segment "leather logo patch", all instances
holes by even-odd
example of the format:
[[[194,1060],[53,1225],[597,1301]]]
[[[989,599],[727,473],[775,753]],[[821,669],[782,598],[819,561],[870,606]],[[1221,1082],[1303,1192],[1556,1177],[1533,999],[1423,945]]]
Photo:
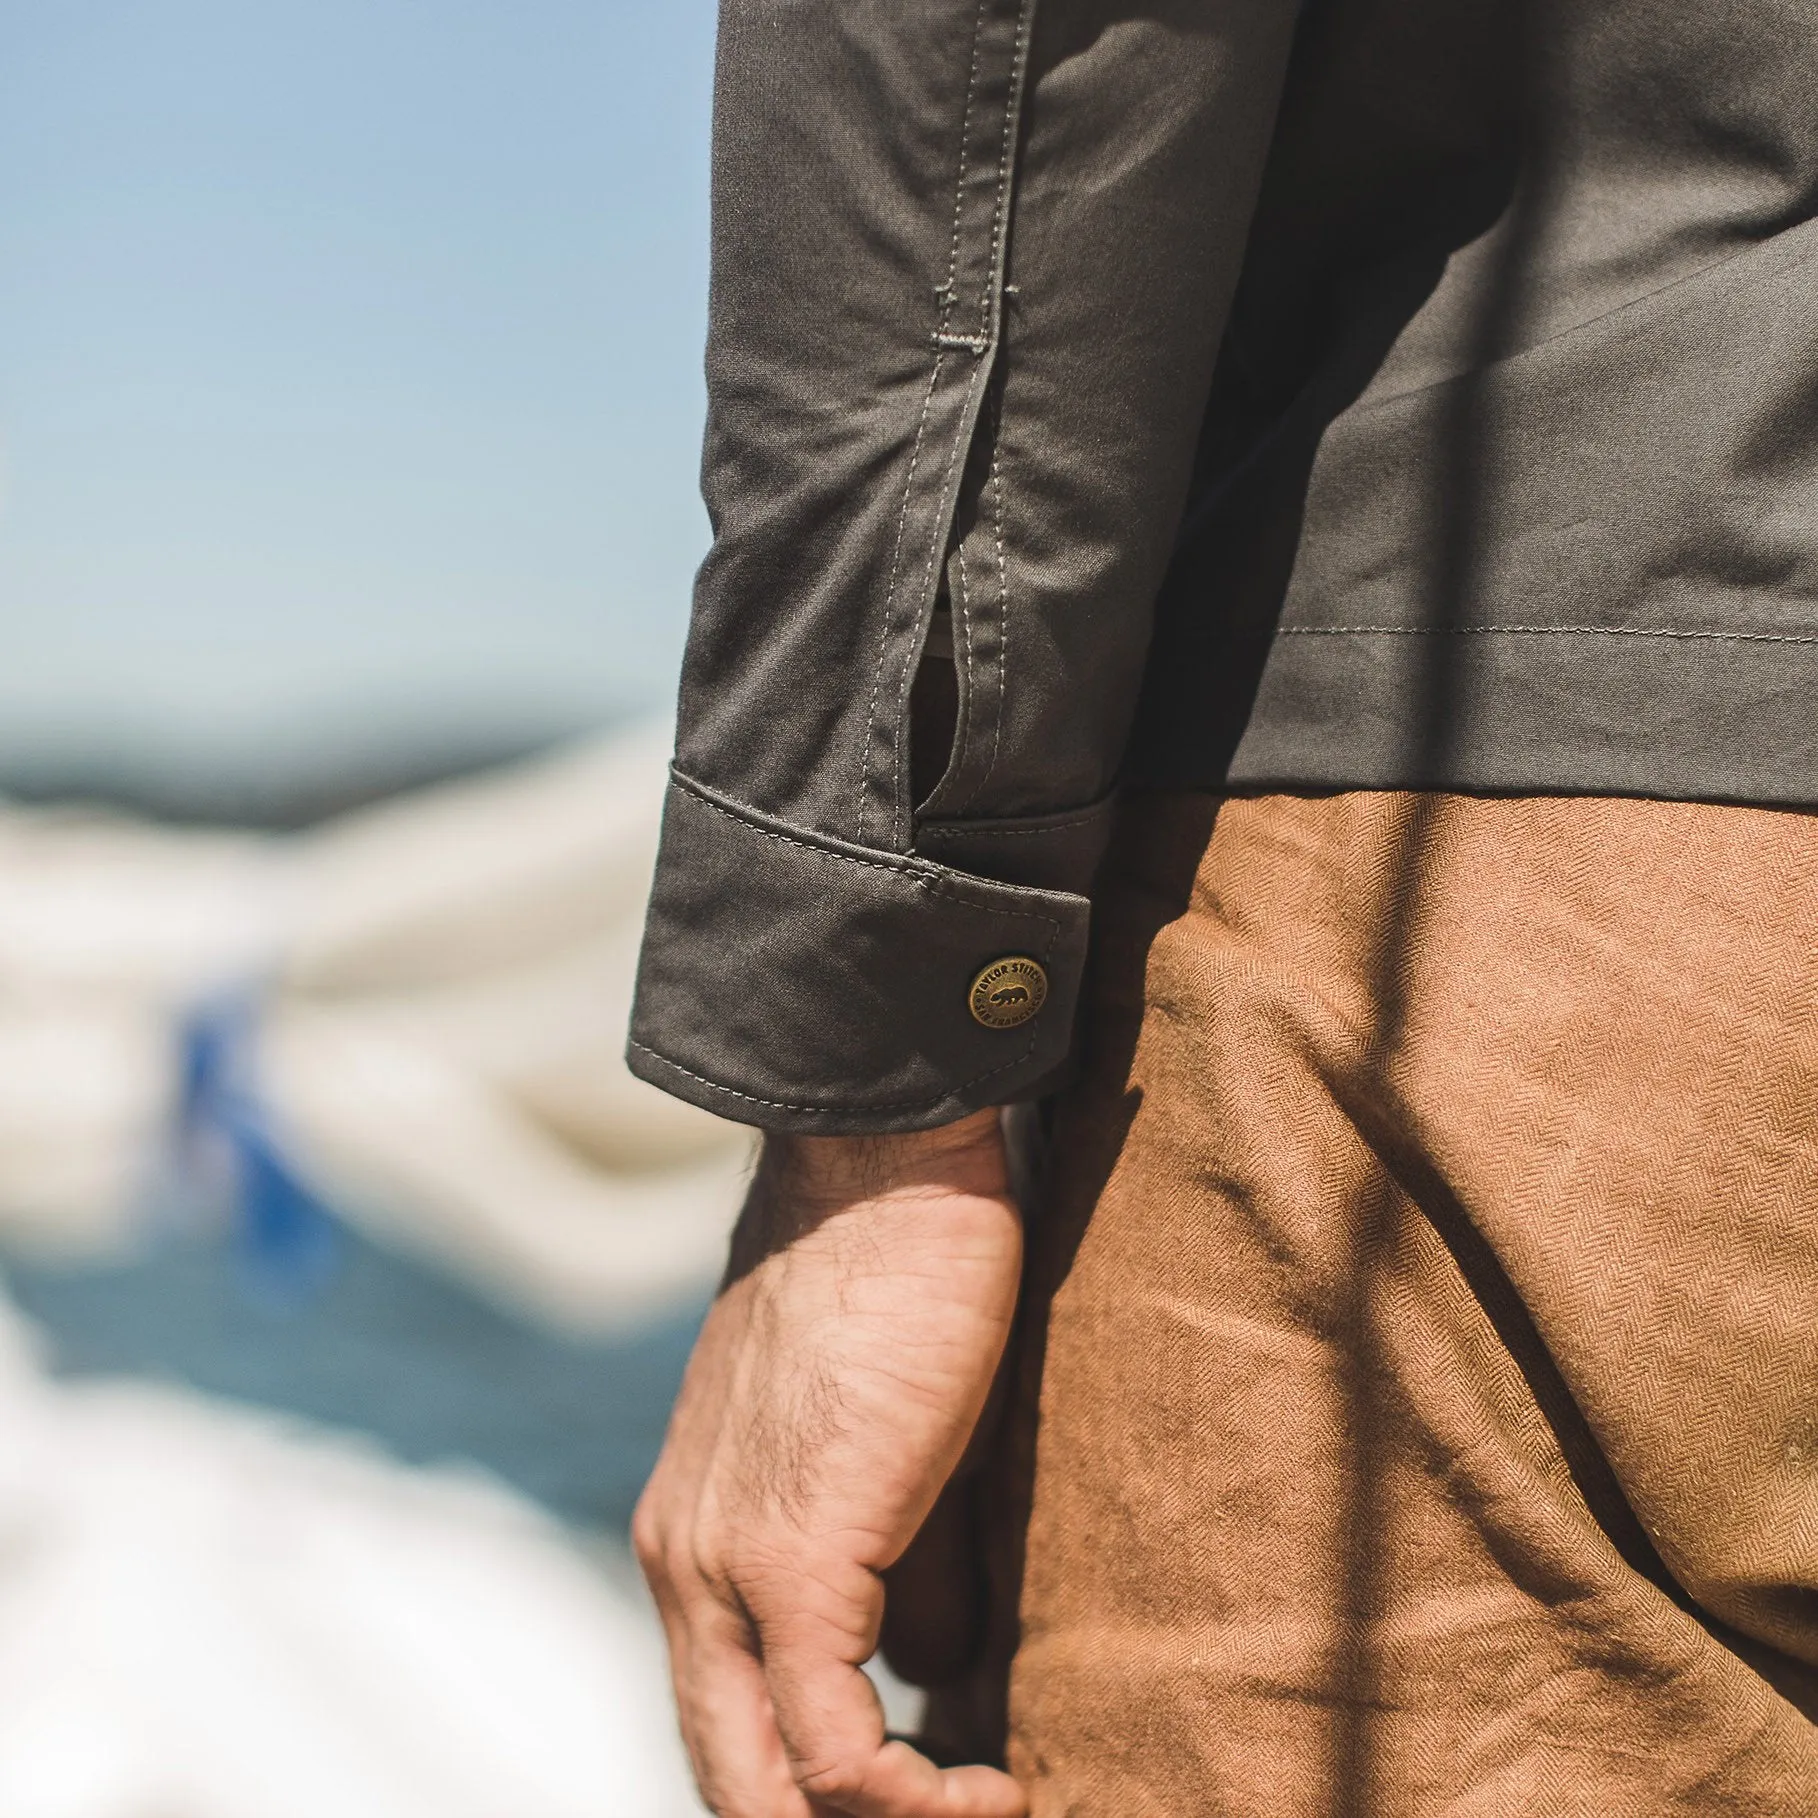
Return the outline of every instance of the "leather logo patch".
[[[988,1029],[1010,1029],[1027,1022],[1041,1010],[1048,994],[1048,977],[1039,962],[1025,956],[1009,956],[992,962],[977,975],[970,988],[969,1007],[974,1020]]]

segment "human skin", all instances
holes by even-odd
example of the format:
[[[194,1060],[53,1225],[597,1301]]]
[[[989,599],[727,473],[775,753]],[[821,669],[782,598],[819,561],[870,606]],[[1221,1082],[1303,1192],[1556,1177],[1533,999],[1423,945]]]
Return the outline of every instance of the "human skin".
[[[718,1818],[1016,1818],[1027,1808],[1016,1782],[989,1767],[939,1769],[904,1742],[886,1740],[882,1710],[861,1665],[874,1653],[886,1603],[883,1573],[902,1556],[962,1455],[984,1407],[1015,1311],[1023,1239],[995,1111],[930,1132],[890,1137],[771,1139],[734,1235],[729,1272],[696,1344],[658,1464],[634,1518],[633,1542],[664,1621],[682,1730],[704,1799]]]

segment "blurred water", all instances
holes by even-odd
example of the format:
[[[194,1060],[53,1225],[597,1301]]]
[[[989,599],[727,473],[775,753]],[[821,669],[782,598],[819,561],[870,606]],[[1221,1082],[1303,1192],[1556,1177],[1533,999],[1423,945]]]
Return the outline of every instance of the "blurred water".
[[[14,1299],[47,1336],[52,1370],[69,1378],[141,1374],[369,1434],[406,1463],[476,1463],[581,1527],[621,1532],[660,1445],[664,1424],[704,1307],[670,1314],[631,1336],[591,1342],[555,1334],[513,1317],[457,1282],[337,1225],[332,1264],[302,1296],[276,1295],[234,1244],[204,1235],[166,1230],[132,1260],[69,1269],[15,1257],[3,1264]]]

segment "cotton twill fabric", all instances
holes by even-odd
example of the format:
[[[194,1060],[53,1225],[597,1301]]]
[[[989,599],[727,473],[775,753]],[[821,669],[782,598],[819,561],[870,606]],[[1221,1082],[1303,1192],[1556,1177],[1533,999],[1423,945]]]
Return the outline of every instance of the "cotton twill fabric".
[[[1119,829],[1103,892],[1084,1080],[1059,1104],[1031,1228],[1029,1318],[984,1482],[1000,1662],[1021,1629],[1009,1680],[1009,1760],[1043,1818],[1346,1814],[1355,1818],[1802,1817],[1817,1809],[1818,1507],[1818,823],[1808,813],[1641,801],[1352,792],[1325,796],[1144,797]],[[932,1728],[975,1754],[993,1740],[990,1655],[973,1680],[935,1696]]]
[[[909,1129],[1032,1095],[1052,1074],[1005,1039],[982,1069],[931,1028],[924,970],[884,968],[854,997],[827,962],[882,932],[873,864],[913,855],[957,885],[897,898],[889,946],[957,957],[936,991],[934,1020],[959,1007],[979,967],[1027,947],[971,944],[969,879],[1064,892],[1081,920],[1102,844],[1075,835],[1104,816],[1140,684],[1151,604],[1165,572],[1294,33],[1293,0],[723,0],[718,49],[704,491],[716,535],[699,577],[678,709],[677,772],[730,810],[711,824],[671,817],[633,1023],[632,1069],[682,1097],[776,1130]],[[727,1021],[720,930],[745,907],[718,894],[754,837],[732,818],[741,810],[787,836],[857,860],[817,867],[822,943],[770,938],[769,964],[741,979],[752,1017]],[[936,617],[948,625],[957,722],[924,797],[913,783],[928,754],[910,749],[915,678]],[[1059,954],[1041,1024],[1042,1057],[1069,1049],[1078,960]]]

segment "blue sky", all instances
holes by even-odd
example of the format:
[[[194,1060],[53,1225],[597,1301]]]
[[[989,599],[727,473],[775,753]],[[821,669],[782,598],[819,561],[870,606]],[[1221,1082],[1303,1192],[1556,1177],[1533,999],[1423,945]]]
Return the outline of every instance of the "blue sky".
[[[704,301],[711,0],[0,0],[0,753],[26,745],[178,741],[225,754],[338,725],[574,719],[668,696],[705,523],[695,492]]]

